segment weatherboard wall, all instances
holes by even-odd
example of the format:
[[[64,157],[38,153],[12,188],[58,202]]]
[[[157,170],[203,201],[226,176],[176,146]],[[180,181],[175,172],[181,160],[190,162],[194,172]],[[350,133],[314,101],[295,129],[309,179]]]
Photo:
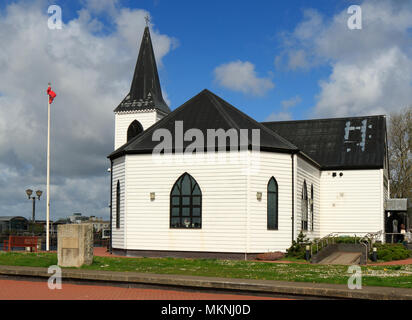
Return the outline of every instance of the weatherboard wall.
[[[320,211],[320,179],[321,173],[319,169],[305,160],[301,156],[297,156],[297,175],[295,191],[296,193],[295,212],[295,219],[296,231],[295,236],[296,238],[301,231],[310,239],[317,238],[320,236],[320,226],[321,222]],[[311,186],[313,185],[314,194],[313,205],[314,209],[313,220],[313,230],[312,227],[312,219],[310,202],[308,200],[308,231],[302,230],[302,209],[303,203],[302,194],[304,183],[306,180],[307,195],[309,200],[311,197]]]
[[[182,159],[177,156],[157,163],[150,155],[126,155],[127,184],[126,188],[127,224],[125,231],[127,235],[127,249],[132,250],[200,251],[207,252],[245,252],[246,213],[247,201],[245,196],[247,192],[247,178],[243,171],[244,165],[240,163],[236,164],[222,159],[220,163],[216,159],[208,161],[200,159],[199,155],[185,155]],[[202,229],[176,229],[170,228],[170,192],[177,179],[185,172],[189,173],[198,183],[202,192]],[[150,199],[150,192],[155,192],[155,201]]]
[[[138,120],[141,124],[144,130],[153,125],[158,119],[157,112],[153,110],[149,110],[147,111],[122,112],[115,113],[115,142],[114,149],[117,149],[127,142],[127,132],[130,125],[134,120]]]
[[[353,233],[376,232],[383,229],[383,200],[384,196],[383,189],[383,170],[375,169],[367,170],[347,170],[321,171],[321,199],[320,197],[321,205],[320,209],[321,219],[321,235],[322,237],[333,232],[348,232]],[[335,178],[332,173],[336,173]]]
[[[256,157],[251,153],[251,174],[249,177],[249,183],[248,200],[249,204],[248,209],[248,251],[255,253],[275,251],[284,251],[290,247],[292,239],[292,158],[291,154],[279,153],[260,152]],[[278,230],[268,230],[267,225],[267,188],[269,180],[272,176],[276,179],[278,186]],[[262,200],[257,200],[257,192],[262,192]]]
[[[121,157],[113,161],[112,174],[112,202],[111,206],[112,214],[112,246],[115,248],[124,248],[124,242],[125,238],[124,236],[125,228],[124,230],[125,222],[125,157]],[[116,201],[117,184],[118,180],[120,183],[120,228],[116,228],[116,211],[118,205]]]

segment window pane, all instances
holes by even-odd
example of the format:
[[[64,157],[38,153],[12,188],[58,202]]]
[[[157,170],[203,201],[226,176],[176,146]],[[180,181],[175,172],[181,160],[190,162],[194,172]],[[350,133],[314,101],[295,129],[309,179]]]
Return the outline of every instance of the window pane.
[[[190,179],[188,175],[185,175],[182,182],[182,194],[185,195],[191,195],[191,183]]]
[[[179,216],[179,207],[173,207],[172,210],[172,216],[175,217]]]
[[[196,184],[195,186],[192,194],[195,195],[201,195],[200,189],[198,185]]]
[[[186,196],[182,197],[182,205],[190,205],[190,197]]]
[[[180,204],[179,199],[179,197],[174,196],[173,198],[172,196],[172,204],[175,205],[179,205]]]
[[[192,227],[196,228],[200,228],[201,226],[201,219],[199,218],[193,218],[192,221]]]
[[[180,218],[172,218],[171,221],[171,227],[177,228],[181,226],[180,223]]]
[[[172,191],[172,195],[179,195],[180,194],[177,184],[174,185],[176,186],[174,186]]]
[[[200,207],[194,207],[192,213],[193,211],[193,216],[195,216],[199,217],[200,215]]]
[[[182,223],[182,227],[186,227],[187,228],[191,227],[191,219],[189,218],[183,218],[182,221],[183,219]]]
[[[200,197],[194,196],[192,199],[193,205],[200,205]]]
[[[190,208],[188,207],[183,207],[182,210],[182,216],[186,217],[190,216]]]
[[[269,183],[268,187],[268,191],[271,192],[277,192],[277,188],[275,180],[272,178]]]

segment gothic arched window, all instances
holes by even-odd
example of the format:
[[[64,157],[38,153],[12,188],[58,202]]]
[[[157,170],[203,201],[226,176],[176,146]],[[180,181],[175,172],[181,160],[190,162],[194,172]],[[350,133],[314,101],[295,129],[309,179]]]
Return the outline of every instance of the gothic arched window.
[[[311,188],[311,201],[310,205],[311,215],[311,229],[313,232],[314,228],[314,188],[312,183]]]
[[[116,228],[120,228],[120,201],[121,203],[120,196],[120,181],[117,182],[116,193]]]
[[[308,201],[307,188],[306,181],[304,181],[303,186],[302,192],[301,211],[301,228],[303,231],[307,231],[308,229]]]
[[[142,126],[140,122],[136,120],[134,120],[130,125],[128,128],[127,133],[127,142],[139,134],[144,131]]]
[[[170,195],[170,228],[201,228],[202,222],[201,218],[202,204],[202,194],[199,186],[194,178],[189,173],[185,173],[175,182]]]
[[[268,183],[267,190],[267,228],[270,230],[277,230],[278,228],[278,185],[276,180],[273,176],[269,181]]]

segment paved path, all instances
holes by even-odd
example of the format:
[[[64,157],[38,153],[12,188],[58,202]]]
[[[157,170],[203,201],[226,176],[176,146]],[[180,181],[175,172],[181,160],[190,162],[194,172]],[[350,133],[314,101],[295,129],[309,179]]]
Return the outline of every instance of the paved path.
[[[247,295],[223,294],[183,291],[153,289],[131,288],[126,288],[110,286],[84,285],[70,284],[62,282],[62,290],[50,290],[47,285],[47,281],[38,281],[0,280],[0,300],[289,300],[289,299],[269,297],[264,297]]]

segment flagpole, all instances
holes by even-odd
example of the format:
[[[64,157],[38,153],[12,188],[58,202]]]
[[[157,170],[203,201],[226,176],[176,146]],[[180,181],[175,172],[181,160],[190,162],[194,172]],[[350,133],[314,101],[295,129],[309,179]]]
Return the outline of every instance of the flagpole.
[[[49,229],[50,209],[50,100],[48,95],[48,127],[47,148],[47,194],[46,215],[46,251],[49,251]],[[49,88],[51,86],[50,82],[49,84]]]

